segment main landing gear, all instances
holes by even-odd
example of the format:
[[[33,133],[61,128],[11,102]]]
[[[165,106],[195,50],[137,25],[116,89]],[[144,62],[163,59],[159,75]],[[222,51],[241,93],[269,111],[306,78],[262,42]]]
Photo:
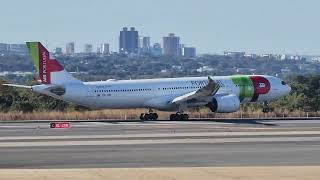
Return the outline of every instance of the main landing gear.
[[[177,114],[171,114],[170,116],[170,120],[174,121],[178,121],[187,120],[189,119],[189,115],[187,114],[175,113]]]
[[[263,103],[263,107],[262,111],[263,113],[267,113],[271,111],[271,110],[267,101],[264,101]]]
[[[158,118],[158,114],[153,112],[152,109],[151,110],[150,108],[148,113],[141,113],[140,118],[140,120],[157,120]]]
[[[140,120],[157,120],[158,118],[158,114],[156,113],[141,113],[140,118]]]

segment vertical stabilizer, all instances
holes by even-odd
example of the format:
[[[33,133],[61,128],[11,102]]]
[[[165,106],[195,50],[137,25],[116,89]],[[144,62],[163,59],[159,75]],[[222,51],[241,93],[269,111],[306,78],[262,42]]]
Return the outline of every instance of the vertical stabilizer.
[[[66,71],[59,63],[56,59],[51,59],[50,56],[49,51],[39,42],[28,42],[26,43],[33,61],[36,69],[39,75],[39,80],[44,84],[53,84],[62,85],[68,83],[77,83],[81,82],[81,81],[75,78]]]

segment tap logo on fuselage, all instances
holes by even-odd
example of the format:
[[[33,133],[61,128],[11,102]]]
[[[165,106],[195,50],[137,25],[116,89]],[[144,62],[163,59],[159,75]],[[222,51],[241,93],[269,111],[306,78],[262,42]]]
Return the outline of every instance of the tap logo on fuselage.
[[[256,102],[258,99],[260,94],[267,94],[270,90],[271,86],[269,80],[266,78],[262,76],[250,76],[250,78],[253,84],[254,88],[254,92],[252,97],[251,102]]]
[[[265,77],[261,76],[254,75],[250,76],[242,75],[233,75],[235,76],[231,76],[231,79],[236,86],[238,89],[239,87],[239,98],[241,102],[243,101],[247,101],[256,102],[258,99],[260,94],[267,94],[270,90],[270,82]]]

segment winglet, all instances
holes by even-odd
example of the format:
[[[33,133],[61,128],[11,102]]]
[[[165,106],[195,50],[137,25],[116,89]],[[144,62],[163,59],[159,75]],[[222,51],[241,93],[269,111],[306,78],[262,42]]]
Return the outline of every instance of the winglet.
[[[213,80],[209,75],[208,78],[208,82],[210,82],[208,83],[213,82]]]
[[[220,85],[213,80],[209,75],[208,78],[208,85],[203,88],[206,88],[211,90],[211,94],[213,95],[216,94],[217,90],[218,91],[220,87]]]

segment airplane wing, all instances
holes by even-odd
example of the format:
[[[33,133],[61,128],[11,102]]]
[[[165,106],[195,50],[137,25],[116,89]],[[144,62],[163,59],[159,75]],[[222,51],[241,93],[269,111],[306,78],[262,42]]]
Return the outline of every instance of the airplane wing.
[[[208,78],[208,84],[200,89],[197,90],[183,95],[175,98],[175,99],[172,100],[172,103],[179,104],[185,102],[189,100],[199,100],[207,97],[210,96],[214,95],[218,91],[220,87],[218,83],[217,83],[209,77]]]

